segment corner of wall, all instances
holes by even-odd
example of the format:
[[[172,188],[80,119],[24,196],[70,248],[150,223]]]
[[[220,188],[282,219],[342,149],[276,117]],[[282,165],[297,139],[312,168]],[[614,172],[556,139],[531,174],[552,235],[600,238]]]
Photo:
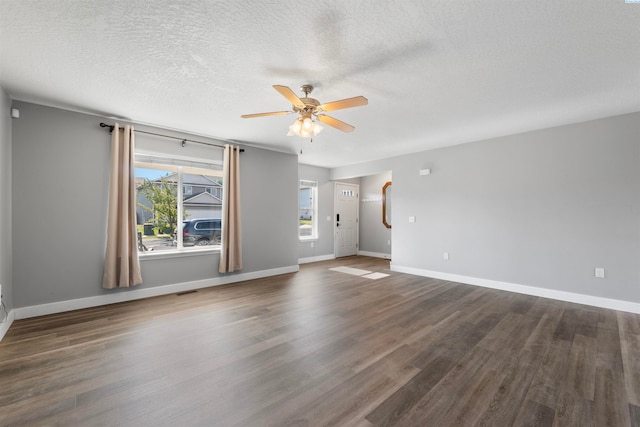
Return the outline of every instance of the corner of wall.
[[[11,326],[15,318],[15,310],[9,310],[6,321],[1,323],[0,324],[0,343],[4,337]]]
[[[0,340],[13,320],[13,266],[12,230],[13,226],[12,219],[12,121],[11,114],[12,100],[4,89],[0,85],[0,284],[2,284],[2,301],[8,313],[6,322],[0,324]]]

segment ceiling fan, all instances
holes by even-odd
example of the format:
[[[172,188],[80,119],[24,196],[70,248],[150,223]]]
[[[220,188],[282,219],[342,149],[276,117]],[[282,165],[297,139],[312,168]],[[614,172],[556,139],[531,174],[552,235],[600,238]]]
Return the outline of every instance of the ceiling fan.
[[[323,114],[325,112],[367,105],[368,101],[366,97],[361,96],[340,100],[322,104],[316,99],[308,97],[313,90],[313,86],[308,84],[300,86],[300,90],[304,93],[304,97],[300,98],[287,86],[277,85],[272,86],[292,104],[293,111],[281,111],[242,115],[241,118],[250,118],[298,113],[300,116],[289,128],[288,136],[293,136],[295,135],[307,138],[318,134],[324,128],[314,121],[314,119],[344,132],[352,132],[355,127],[330,116]]]

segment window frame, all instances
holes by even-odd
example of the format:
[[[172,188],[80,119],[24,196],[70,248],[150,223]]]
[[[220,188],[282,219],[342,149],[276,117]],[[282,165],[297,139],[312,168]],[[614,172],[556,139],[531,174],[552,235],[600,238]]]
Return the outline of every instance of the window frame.
[[[318,226],[318,182],[314,180],[303,179],[299,179],[298,194],[298,235],[299,241],[314,241],[319,239]],[[312,231],[310,236],[300,236],[300,220],[302,219],[300,213],[303,210],[311,210],[311,221]],[[311,204],[311,209],[303,208],[301,204],[302,200],[300,196],[302,188],[308,188],[312,191],[310,196]]]
[[[149,156],[145,154],[142,156],[145,160],[152,159],[152,161],[137,160],[134,155],[134,173],[137,168],[152,169],[166,171],[176,173],[176,195],[177,203],[176,207],[177,211],[177,240],[175,248],[166,250],[156,251],[147,251],[138,253],[140,259],[149,258],[168,258],[202,254],[203,252],[208,253],[215,253],[221,251],[221,245],[215,245],[199,247],[200,246],[192,246],[184,247],[183,242],[184,202],[184,174],[203,175],[223,179],[224,175],[222,170],[211,168],[189,166],[176,164],[176,160],[159,156]],[[133,209],[137,212],[138,206],[137,197]],[[163,164],[163,159],[167,162]]]

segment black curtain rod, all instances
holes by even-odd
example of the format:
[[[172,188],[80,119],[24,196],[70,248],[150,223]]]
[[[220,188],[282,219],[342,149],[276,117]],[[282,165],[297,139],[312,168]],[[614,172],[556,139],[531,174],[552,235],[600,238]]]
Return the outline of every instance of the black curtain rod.
[[[183,138],[167,135],[134,129],[134,132],[146,134],[155,136],[177,140],[182,141],[183,148],[187,142],[217,147],[224,148],[224,145],[217,144],[199,141]],[[110,133],[113,132],[115,125],[109,125],[101,121],[100,127],[109,128]],[[244,149],[240,148],[239,150],[241,153],[245,151]]]

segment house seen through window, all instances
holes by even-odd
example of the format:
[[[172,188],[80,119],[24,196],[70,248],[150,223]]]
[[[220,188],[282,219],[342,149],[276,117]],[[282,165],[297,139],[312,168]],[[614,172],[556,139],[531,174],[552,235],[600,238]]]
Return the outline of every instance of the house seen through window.
[[[138,224],[139,250],[141,254],[172,250],[192,250],[199,247],[215,247],[220,245],[222,228],[221,224],[222,194],[222,172],[217,165],[195,165],[191,162],[179,162],[137,155],[135,165],[136,215]]]
[[[300,180],[299,185],[299,236],[301,240],[308,239],[314,239],[318,237],[317,226],[317,181]]]

